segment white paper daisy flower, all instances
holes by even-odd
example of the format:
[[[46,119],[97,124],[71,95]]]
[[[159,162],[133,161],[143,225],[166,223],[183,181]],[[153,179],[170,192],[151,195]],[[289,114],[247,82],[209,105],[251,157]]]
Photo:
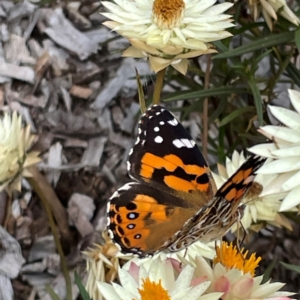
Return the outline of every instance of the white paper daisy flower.
[[[111,2],[105,1],[101,3],[111,12],[102,14],[113,21],[104,22],[105,25],[128,39],[132,46],[125,51],[122,55],[139,58],[147,57],[152,69],[157,72],[171,65],[180,72],[186,74],[188,63],[187,59],[204,54],[216,52],[209,43],[218,40],[226,38],[232,35],[226,29],[233,26],[231,22],[230,15],[222,14],[233,5],[227,2],[215,5],[216,0],[117,0]]]
[[[260,128],[258,131],[264,135],[269,139],[274,142],[254,146],[248,150],[261,156],[273,158],[274,160],[260,169],[258,173],[262,175],[279,174],[276,186],[281,192],[286,193],[286,196],[281,204],[280,211],[286,211],[300,204],[300,122],[300,92],[293,90],[288,90],[291,102],[296,111],[293,111],[282,107],[268,106],[271,112],[285,127],[279,126],[268,125]]]
[[[32,145],[34,137],[30,132],[30,126],[22,127],[22,119],[15,111],[12,115],[5,113],[3,118],[0,121],[0,191],[6,190],[9,194],[14,190],[21,190],[21,180],[22,176],[31,176],[27,169],[30,166],[35,164],[41,160],[38,157],[39,152],[29,152],[29,150]]]
[[[271,283],[270,280],[262,284],[263,276],[254,277],[256,268],[261,259],[260,257],[256,257],[255,253],[248,258],[247,257],[248,251],[244,251],[244,249],[239,250],[231,244],[223,242],[221,246],[217,248],[217,255],[214,261],[214,265],[212,268],[206,260],[199,256],[195,259],[195,271],[196,277],[204,276],[210,280],[211,284],[209,288],[209,292],[219,291],[224,293],[220,299],[225,300],[240,300],[244,299],[269,300],[284,300],[293,299],[288,297],[295,294],[294,293],[279,291],[285,284],[278,282]]]
[[[206,294],[206,291],[210,285],[210,282],[206,280],[205,276],[198,279],[194,277],[194,272],[195,268],[190,265],[187,265],[182,269],[179,261],[172,259],[166,259],[162,260],[159,256],[148,261],[143,265],[143,261],[139,267],[135,263],[131,262],[124,268],[118,270],[120,284],[114,283],[109,284],[102,282],[98,282],[98,287],[100,292],[106,299],[113,300],[133,300],[153,299],[172,300],[191,299],[204,300],[218,300],[222,294],[222,293],[217,292]]]

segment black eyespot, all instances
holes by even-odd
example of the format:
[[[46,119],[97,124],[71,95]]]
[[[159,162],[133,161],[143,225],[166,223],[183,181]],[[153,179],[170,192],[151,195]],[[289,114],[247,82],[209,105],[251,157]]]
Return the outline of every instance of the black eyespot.
[[[128,213],[127,216],[128,219],[133,220],[139,217],[139,213],[135,213],[131,212],[132,213]]]
[[[136,224],[133,224],[131,223],[127,225],[127,228],[130,229],[134,229],[136,226]]]
[[[141,234],[137,234],[133,237],[136,239],[140,239],[141,238]]]
[[[126,207],[128,210],[134,210],[138,207],[137,206],[135,203],[131,202],[127,204]]]

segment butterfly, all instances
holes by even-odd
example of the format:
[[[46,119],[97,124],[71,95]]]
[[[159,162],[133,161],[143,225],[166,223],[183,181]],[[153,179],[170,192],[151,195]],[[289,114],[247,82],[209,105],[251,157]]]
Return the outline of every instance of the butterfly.
[[[217,191],[210,169],[195,142],[177,119],[165,108],[159,105],[152,105],[141,117],[138,128],[138,136],[134,146],[129,153],[127,164],[128,173],[134,181],[126,184],[117,190],[110,198],[107,208],[107,229],[112,239],[119,247],[123,253],[132,253],[142,258],[164,250],[175,252],[186,248],[191,244],[199,240],[206,243],[221,238],[230,228],[233,224],[241,219],[245,206],[240,204],[242,199],[252,184],[255,177],[255,172],[265,162],[265,158],[252,155]]]

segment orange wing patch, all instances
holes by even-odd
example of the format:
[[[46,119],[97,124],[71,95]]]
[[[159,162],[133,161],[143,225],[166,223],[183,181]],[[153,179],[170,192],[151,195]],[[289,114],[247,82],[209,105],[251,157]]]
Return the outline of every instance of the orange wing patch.
[[[248,184],[252,183],[253,179],[252,176],[254,169],[251,167],[247,169],[241,169],[228,180],[225,185],[223,185],[220,191],[221,193],[225,193],[224,198],[229,201],[237,201],[241,199],[244,195],[246,191],[248,188]]]
[[[194,175],[195,179],[191,180],[187,180],[173,175],[168,175],[164,176],[164,181],[166,185],[175,190],[179,191],[188,192],[192,190],[199,190],[203,192],[207,192],[210,189],[209,180],[206,182],[197,183],[197,179],[201,176],[208,173],[209,171],[208,167],[205,166],[201,167],[197,165],[188,165],[184,164],[182,160],[177,156],[173,154],[165,155],[164,157],[160,157],[148,152],[143,155],[141,162],[140,175],[148,183],[152,178],[155,170],[164,169],[169,172],[174,172],[178,167],[184,170],[187,175]]]

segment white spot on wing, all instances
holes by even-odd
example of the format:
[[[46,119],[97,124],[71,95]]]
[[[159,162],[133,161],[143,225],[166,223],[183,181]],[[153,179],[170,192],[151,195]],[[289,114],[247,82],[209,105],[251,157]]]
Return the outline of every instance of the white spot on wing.
[[[139,136],[142,132],[141,128],[139,126],[138,131]]]
[[[174,140],[173,141],[173,145],[178,148],[186,147],[187,148],[193,148],[195,146],[195,142],[193,140],[185,139],[176,139]]]
[[[127,171],[129,171],[131,167],[131,165],[129,161],[127,161]]]
[[[129,152],[129,156],[132,155],[133,151],[133,148],[131,148]]]
[[[173,126],[179,125],[178,124],[178,122],[176,118],[172,119],[174,120],[169,120],[168,123]]]
[[[154,131],[157,132],[160,130],[159,127],[154,127]]]
[[[140,141],[140,138],[138,136],[135,143],[136,146]]]
[[[164,121],[160,121],[159,123],[160,125],[164,125],[166,123]]]
[[[118,191],[128,190],[132,187],[131,186],[135,184],[134,182],[129,182],[131,183],[128,183],[124,185],[120,188],[119,187]]]
[[[160,115],[162,113],[160,112],[156,112],[156,115]]]
[[[156,136],[154,140],[156,143],[162,143],[163,142],[163,138],[160,136]]]

